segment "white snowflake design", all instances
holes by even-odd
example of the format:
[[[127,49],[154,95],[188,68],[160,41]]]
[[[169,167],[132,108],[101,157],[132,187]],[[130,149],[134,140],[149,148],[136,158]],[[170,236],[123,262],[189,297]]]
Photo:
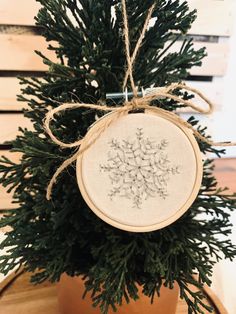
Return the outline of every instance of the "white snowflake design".
[[[132,140],[126,140],[120,141],[113,139],[109,142],[111,149],[108,153],[108,159],[106,164],[100,166],[101,172],[109,173],[109,177],[112,185],[112,188],[108,195],[112,201],[117,196],[129,199],[133,202],[133,207],[141,209],[144,201],[148,199],[158,196],[164,199],[168,196],[168,182],[173,175],[179,174],[179,166],[172,165],[168,158],[168,156],[165,152],[169,144],[164,138],[160,143],[157,143],[144,136],[143,129],[141,128],[137,128],[136,135],[136,139]]]

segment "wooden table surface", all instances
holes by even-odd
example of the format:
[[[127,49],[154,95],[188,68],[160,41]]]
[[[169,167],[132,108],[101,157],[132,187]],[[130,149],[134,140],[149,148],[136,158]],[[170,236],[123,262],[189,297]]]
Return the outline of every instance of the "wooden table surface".
[[[51,284],[47,282],[33,287],[29,282],[29,274],[25,274],[20,276],[10,285],[5,289],[0,297],[0,314],[59,314],[59,311],[57,301],[57,287],[55,284]],[[232,191],[236,191],[236,160],[232,159],[216,160],[216,174],[221,186],[229,186]],[[187,307],[184,301],[179,300],[178,306],[176,314],[187,314],[188,312]],[[222,314],[225,313],[222,309],[220,312],[216,310],[214,313]],[[86,314],[85,312],[80,314]],[[204,313],[207,314],[206,310]]]
[[[0,314],[59,314],[57,302],[57,289],[55,284],[51,284],[47,282],[40,285],[33,286],[29,283],[30,275],[28,274],[24,274],[17,278],[15,282],[11,286],[7,287],[0,298]]]
[[[23,274],[16,279],[11,285],[7,287],[0,298],[0,314],[60,314],[57,301],[57,285],[46,282],[40,285],[32,286],[29,282],[30,274]],[[179,300],[176,314],[187,314],[188,312],[186,303],[182,300]],[[209,304],[213,305],[209,300]],[[219,314],[217,311],[213,312]],[[80,314],[86,314],[85,312]],[[148,314],[147,312],[142,314]],[[209,312],[205,312],[206,314]]]

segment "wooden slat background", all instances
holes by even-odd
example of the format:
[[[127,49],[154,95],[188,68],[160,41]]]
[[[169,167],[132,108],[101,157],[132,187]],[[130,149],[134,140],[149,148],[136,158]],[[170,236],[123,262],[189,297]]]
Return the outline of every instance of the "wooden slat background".
[[[56,61],[55,54],[51,51],[47,50],[47,44],[43,37],[34,35],[12,35],[2,34],[0,37],[1,48],[0,53],[0,69],[3,71],[8,71],[12,70],[17,71],[46,71],[47,67],[42,63],[42,59],[35,54],[35,50],[41,51],[44,54],[51,60]],[[194,43],[194,49],[199,49],[206,46],[208,56],[204,60],[202,67],[197,67],[190,70],[190,75],[220,76],[224,75],[227,67],[227,58],[229,50],[227,43],[217,43],[198,42]],[[167,52],[174,52],[179,51],[182,45],[182,42],[178,42]]]
[[[43,64],[42,60],[35,52],[35,50],[41,51],[44,54],[49,58],[56,60],[52,51],[47,50],[47,44],[45,40],[42,36],[32,35],[15,35],[1,34],[0,37],[1,48],[0,51],[0,69],[3,71],[45,71],[49,68]]]
[[[39,3],[33,0],[1,0],[0,3],[0,24],[11,25],[34,25],[35,23],[34,17],[37,13],[40,7]]]
[[[26,107],[26,104],[17,101],[16,99],[16,95],[20,94],[21,87],[17,78],[13,77],[0,77],[0,112],[1,114],[1,110],[22,110],[23,107]]]
[[[35,0],[0,0],[0,110],[0,155],[9,153],[6,151],[1,151],[1,145],[15,138],[18,132],[18,126],[30,128],[31,124],[29,120],[25,119],[20,110],[27,105],[16,101],[16,95],[20,93],[20,87],[18,79],[15,77],[19,74],[33,72],[42,73],[48,69],[43,63],[42,59],[35,54],[34,50],[39,50],[52,60],[56,60],[53,52],[47,50],[47,44],[43,37],[37,34],[37,28],[33,27],[34,23],[34,18],[40,6]],[[198,49],[204,46],[207,48],[208,56],[204,61],[201,68],[197,67],[192,69],[191,74],[194,79],[187,84],[200,89],[209,98],[216,104],[216,110],[220,109],[224,95],[222,89],[224,76],[226,72],[229,52],[229,41],[232,30],[232,10],[233,0],[189,0],[190,8],[197,8],[198,12],[198,17],[190,31],[191,35],[199,35],[195,39],[194,46]],[[11,198],[0,188],[0,208],[12,208],[10,202]],[[177,41],[171,51],[178,51],[182,43]],[[15,73],[15,76],[11,74],[7,75],[7,73]],[[213,41],[211,37],[205,36],[214,36]],[[11,113],[11,111],[20,111],[18,112]],[[206,81],[211,77],[211,81]],[[201,77],[197,80],[196,81],[196,77]]]
[[[32,125],[29,119],[25,118],[22,113],[14,114],[16,113],[12,114],[10,113],[8,114],[0,114],[0,144],[4,144],[9,142],[13,140],[19,133],[18,131],[18,127],[20,126],[24,128],[32,128]]]
[[[188,0],[191,9],[197,9],[198,13],[198,17],[190,30],[190,34],[220,36],[229,36],[232,34],[233,26],[233,17],[232,10],[233,0]]]

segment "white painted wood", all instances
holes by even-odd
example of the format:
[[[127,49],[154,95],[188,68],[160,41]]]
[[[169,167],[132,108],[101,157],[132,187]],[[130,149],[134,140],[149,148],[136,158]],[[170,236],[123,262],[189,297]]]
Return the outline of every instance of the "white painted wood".
[[[34,0],[1,0],[0,3],[0,24],[19,25],[34,25],[35,23],[34,17],[37,13],[40,7],[40,4]]]
[[[212,116],[208,124],[212,131],[212,135],[215,140],[220,141],[236,141],[236,126],[235,121],[236,113],[235,96],[236,60],[235,56],[236,54],[236,18],[234,21],[234,31],[232,36],[229,41],[230,53],[228,59],[228,65],[226,74],[221,85],[224,92],[224,96],[222,105],[219,111],[215,112]],[[236,147],[229,147],[225,149],[227,153],[226,157],[232,158],[236,158]],[[236,7],[234,10],[234,14],[236,17]],[[233,313],[232,311],[228,313]],[[235,304],[236,307],[236,301]]]
[[[193,9],[197,9],[197,18],[189,32],[191,34],[203,35],[224,36],[231,36],[233,29],[233,13],[232,15],[233,9],[234,1],[230,0],[188,0],[191,11]]]
[[[17,95],[21,94],[21,90],[22,86],[19,83],[19,79],[12,77],[0,77],[0,112],[4,110],[22,110],[22,109],[27,107],[27,104],[22,102],[17,101]]]
[[[3,144],[4,142],[8,142],[14,139],[19,132],[18,129],[20,127],[25,128],[32,129],[32,124],[29,119],[25,118],[23,114],[18,113],[20,114],[0,114],[0,144]]]
[[[47,57],[52,60],[56,61],[56,58],[54,52],[47,50],[47,44],[45,40],[42,36],[26,35],[16,35],[0,34],[0,47],[1,45],[0,54],[0,70],[4,70],[6,71],[10,70],[21,71],[44,71],[48,70],[48,66],[44,65],[42,59],[33,51],[37,50],[43,53]]]

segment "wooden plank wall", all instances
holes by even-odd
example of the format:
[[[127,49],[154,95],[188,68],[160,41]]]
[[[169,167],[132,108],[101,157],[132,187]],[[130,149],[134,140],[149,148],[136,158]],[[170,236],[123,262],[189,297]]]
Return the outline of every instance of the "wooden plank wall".
[[[200,68],[196,68],[192,78],[194,81],[189,80],[188,84],[200,89],[208,98],[212,100],[215,105],[215,110],[220,111],[222,106],[224,95],[223,87],[224,79],[227,69],[229,58],[230,37],[231,37],[233,30],[233,16],[234,0],[188,0],[190,9],[197,9],[197,19],[193,24],[190,33],[194,38],[198,47],[203,46],[207,48],[208,57],[203,62],[203,66]]]
[[[53,53],[47,50],[47,44],[34,25],[34,18],[39,8],[39,4],[34,0],[1,0],[0,3],[0,109],[0,154],[9,154],[2,145],[13,140],[18,131],[18,126],[31,128],[29,121],[23,117],[22,110],[25,104],[16,101],[16,95],[20,93],[20,86],[16,76],[31,72],[43,73],[47,69],[40,58],[34,53],[34,49],[44,52],[49,58],[54,59]],[[227,59],[229,51],[229,40],[232,30],[232,0],[189,0],[190,8],[197,8],[198,12],[198,18],[189,32],[194,39],[194,44],[196,48],[207,47],[208,55],[201,68],[193,68],[191,71],[191,79],[189,84],[201,89],[210,98],[215,102],[216,108],[220,108],[223,96],[221,85],[222,81],[227,69]],[[11,199],[0,187],[0,208],[12,208]],[[180,48],[181,42],[177,42],[173,48],[175,52]]]

